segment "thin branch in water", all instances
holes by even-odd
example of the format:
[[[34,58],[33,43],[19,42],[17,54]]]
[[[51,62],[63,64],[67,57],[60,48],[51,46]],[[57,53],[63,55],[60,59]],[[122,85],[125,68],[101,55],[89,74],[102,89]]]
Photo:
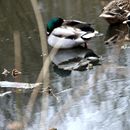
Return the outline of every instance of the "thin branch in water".
[[[20,35],[19,31],[14,31],[13,35],[14,39],[14,49],[15,61],[14,59],[15,63],[15,69],[19,70],[21,73],[21,64],[22,60],[21,55],[21,46]],[[16,81],[20,81],[20,77],[17,77],[18,78],[14,80]]]
[[[42,82],[43,80],[44,84],[44,88],[49,88],[49,79],[50,75],[49,74],[50,58],[48,58],[48,53],[47,40],[45,31],[44,24],[42,16],[38,7],[38,3],[37,0],[30,0],[33,8],[36,19],[38,26],[41,44],[42,50],[43,62],[43,66],[39,75],[36,82]],[[29,112],[28,116],[25,116],[25,127],[26,127],[30,119],[33,107],[36,100],[36,99],[41,87],[39,86],[37,86],[33,91],[30,97],[30,99],[27,106],[27,113]],[[46,113],[45,113],[41,116],[41,120],[40,125],[43,124],[44,124],[43,127],[44,125],[43,129],[44,127],[45,129],[45,123],[42,122],[45,122],[45,119],[47,115],[48,103],[48,97],[46,94],[46,98],[45,96],[44,101],[42,105],[42,110],[44,107]]]

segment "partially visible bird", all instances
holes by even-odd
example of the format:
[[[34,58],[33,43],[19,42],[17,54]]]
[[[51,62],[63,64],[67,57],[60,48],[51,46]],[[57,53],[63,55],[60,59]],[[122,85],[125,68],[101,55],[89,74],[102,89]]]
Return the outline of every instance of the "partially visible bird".
[[[103,9],[102,12],[99,17],[101,17],[107,20],[108,22],[108,23],[112,24],[121,23],[125,20],[126,20],[126,17],[128,13],[130,10],[130,0],[114,0],[107,4]]]
[[[55,48],[72,48],[78,46],[84,43],[86,48],[87,46],[86,42],[93,37],[95,37],[98,33],[98,31],[96,31],[92,28],[90,24],[88,24],[85,22],[80,21],[76,20],[65,20],[61,18],[57,17],[58,18],[53,18],[48,22],[47,26],[48,42],[49,45]]]
[[[130,27],[130,12],[128,13],[126,18],[128,18],[124,21],[123,22],[123,23],[128,25],[129,29]]]
[[[127,40],[130,40],[130,11],[127,16],[127,20],[123,21],[123,24],[127,24],[128,30],[128,35],[126,37]]]

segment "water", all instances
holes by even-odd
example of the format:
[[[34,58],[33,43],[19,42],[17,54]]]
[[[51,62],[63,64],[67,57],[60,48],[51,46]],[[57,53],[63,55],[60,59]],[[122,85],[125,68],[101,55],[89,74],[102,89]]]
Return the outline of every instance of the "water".
[[[60,16],[67,19],[76,19],[89,22],[100,32],[105,35],[102,37],[95,38],[88,43],[88,47],[94,50],[99,55],[103,57],[102,65],[96,66],[91,70],[87,71],[74,71],[70,72],[57,69],[54,65],[51,65],[50,70],[50,75],[51,77],[50,84],[56,96],[45,97],[45,94],[39,93],[32,110],[31,118],[29,119],[28,124],[25,128],[27,130],[42,130],[55,127],[59,130],[78,130],[82,129],[91,130],[130,130],[130,107],[129,109],[130,101],[130,52],[130,48],[122,49],[120,48],[125,44],[129,46],[129,42],[122,42],[122,31],[120,28],[114,27],[109,28],[107,22],[98,17],[104,4],[108,1],[93,0],[93,1],[80,0],[74,1],[76,0],[39,0],[39,8],[44,16],[45,24],[51,17]],[[0,53],[1,57],[0,64],[0,72],[2,73],[4,67],[10,71],[17,66],[15,59],[13,33],[15,31],[19,31],[21,40],[21,57],[22,61],[19,68],[22,72],[19,82],[31,83],[35,83],[42,66],[41,50],[37,26],[32,8],[30,2],[25,0],[18,1],[1,0],[0,5]],[[18,127],[19,121],[22,122],[27,121],[26,116],[29,116],[28,104],[32,90],[17,90],[13,89],[10,93],[0,98],[0,130],[7,130],[13,127]],[[119,32],[119,38],[116,44],[105,45],[104,41],[114,34]],[[11,81],[16,81],[10,76],[5,79]],[[15,121],[17,125],[11,124]],[[7,87],[4,91],[8,90]]]

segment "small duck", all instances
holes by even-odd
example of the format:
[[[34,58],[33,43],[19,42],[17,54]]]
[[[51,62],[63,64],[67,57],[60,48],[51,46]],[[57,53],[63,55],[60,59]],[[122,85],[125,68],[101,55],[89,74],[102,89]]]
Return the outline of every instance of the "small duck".
[[[110,24],[122,23],[125,19],[126,21],[126,17],[128,13],[130,10],[130,0],[113,0],[104,7],[102,12],[99,17],[101,17],[105,19],[106,19],[106,21]]]
[[[96,31],[92,28],[90,24],[88,24],[85,22],[80,21],[76,20],[65,20],[61,18],[57,17],[59,18],[53,18],[48,22],[47,26],[48,42],[49,45],[55,48],[64,48],[62,49],[72,48],[78,46],[82,44],[85,44],[86,49],[87,48],[87,44],[86,42],[93,37],[95,37],[98,33],[98,31]]]

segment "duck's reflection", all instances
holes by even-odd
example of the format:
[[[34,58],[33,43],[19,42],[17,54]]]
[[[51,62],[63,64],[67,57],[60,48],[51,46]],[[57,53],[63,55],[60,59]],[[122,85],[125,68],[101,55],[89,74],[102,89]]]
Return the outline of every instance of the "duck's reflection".
[[[96,54],[95,53],[93,50],[86,48],[82,47],[78,47],[76,48],[64,50],[59,50],[56,55],[52,58],[52,61],[57,67],[58,68],[65,70],[85,70],[89,63],[93,64],[93,65],[97,64],[99,60],[99,56]]]

